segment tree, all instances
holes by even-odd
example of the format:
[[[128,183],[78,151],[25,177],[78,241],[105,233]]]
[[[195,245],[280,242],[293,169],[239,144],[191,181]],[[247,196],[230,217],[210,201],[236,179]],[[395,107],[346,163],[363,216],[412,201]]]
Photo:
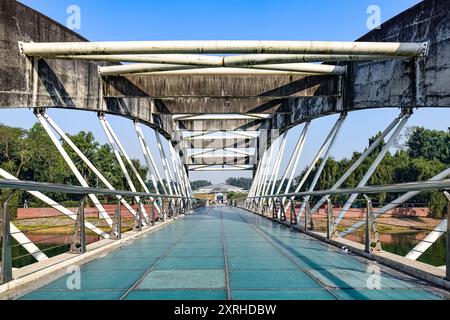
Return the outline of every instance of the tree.
[[[407,143],[410,156],[414,158],[422,157],[426,159],[431,160],[436,159],[444,163],[449,164],[450,162],[450,130],[446,131],[432,130],[426,129],[422,127],[417,127],[411,134]]]
[[[236,178],[231,177],[227,179],[226,180],[226,184],[230,184],[229,185],[242,188],[246,190],[249,190],[253,181],[251,178],[246,178],[242,177]]]
[[[194,180],[196,181],[192,181],[191,184],[192,190],[197,190],[203,187],[208,186],[212,184],[210,181],[204,180]]]

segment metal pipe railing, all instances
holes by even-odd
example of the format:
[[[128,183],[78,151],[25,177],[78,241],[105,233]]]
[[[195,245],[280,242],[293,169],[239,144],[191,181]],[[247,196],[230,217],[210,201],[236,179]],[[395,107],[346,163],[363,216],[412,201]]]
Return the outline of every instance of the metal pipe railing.
[[[174,195],[156,194],[154,193],[138,192],[118,190],[113,190],[101,188],[96,188],[66,185],[62,184],[55,184],[29,181],[5,179],[0,179],[0,189],[7,189],[29,191],[50,192],[54,192],[85,195],[90,193],[100,195],[118,196],[143,197],[149,198],[150,197],[156,198],[160,197],[162,198],[181,199],[179,198],[188,199],[196,199],[192,197]]]
[[[438,181],[428,181],[405,183],[386,185],[361,187],[355,188],[322,190],[316,191],[309,191],[293,193],[276,194],[261,196],[256,196],[248,197],[248,199],[269,198],[294,197],[294,198],[298,197],[309,196],[313,197],[316,196],[337,195],[357,193],[362,194],[371,194],[387,192],[388,193],[397,193],[413,191],[424,191],[441,189],[445,190],[450,189],[450,178]]]
[[[77,213],[73,213],[73,219],[75,222],[72,241],[69,252],[77,254],[82,254],[86,252],[86,228],[89,228],[89,224],[85,218],[85,211],[86,197],[91,194],[117,197],[117,204],[114,216],[110,239],[117,240],[121,238],[122,229],[121,208],[121,202],[124,197],[140,197],[141,201],[138,204],[137,215],[133,218],[134,222],[134,230],[141,231],[146,221],[142,211],[142,208],[148,199],[151,203],[151,214],[150,216],[152,225],[156,222],[155,209],[156,206],[155,199],[161,199],[161,206],[164,207],[164,201],[171,202],[170,208],[171,216],[176,219],[179,215],[184,214],[193,207],[195,208],[202,201],[196,201],[195,198],[186,196],[154,194],[146,192],[137,192],[85,187],[16,180],[8,179],[0,179],[0,189],[13,190],[10,196],[1,204],[0,217],[0,234],[2,242],[1,252],[2,256],[0,275],[0,284],[8,282],[12,280],[12,263],[15,258],[12,257],[12,246],[11,239],[16,229],[11,230],[10,216],[7,206],[10,199],[16,191],[39,192],[50,192],[74,194],[82,196]],[[34,243],[29,240],[19,244],[27,246],[33,246],[35,250],[28,250],[26,256],[31,255],[36,258],[36,254],[43,254],[43,250],[36,247]],[[157,214],[164,222],[165,212],[161,214]]]
[[[289,197],[293,200],[297,198],[301,198],[306,201],[303,227],[305,231],[314,229],[314,225],[311,212],[309,208],[308,197],[324,197],[327,201],[325,222],[326,230],[326,237],[330,239],[338,236],[336,220],[329,196],[334,195],[353,194],[357,193],[363,195],[366,203],[365,219],[359,221],[362,227],[360,231],[364,231],[364,244],[366,252],[381,251],[382,244],[379,235],[377,217],[377,213],[373,208],[372,200],[367,196],[368,194],[391,193],[396,193],[416,191],[417,192],[435,190],[441,190],[448,194],[445,190],[449,190],[450,186],[450,179],[440,180],[441,181],[432,180],[388,185],[360,187],[344,189],[335,189],[315,191],[309,191],[286,194],[277,194],[257,196],[251,196],[237,199],[237,202],[243,202],[244,206],[248,205],[248,199],[272,199],[274,204],[274,211],[279,204],[279,210],[283,213],[280,217],[274,214],[272,218],[286,221],[285,210],[282,202],[282,198]],[[422,240],[420,240],[420,244],[410,251],[406,258],[410,258],[409,255],[419,256],[437,240],[440,236],[429,236]],[[450,198],[449,200],[447,214],[447,219],[444,219],[431,233],[436,233],[438,229],[444,233],[449,234],[448,219],[448,214],[450,214]],[[450,281],[450,243],[448,235],[447,242],[446,279]],[[293,202],[291,202],[288,207],[290,211],[290,218],[291,224],[295,224],[299,223]],[[257,213],[265,216],[270,213],[270,209],[265,208]],[[444,231],[438,228],[446,223]],[[428,237],[433,241],[427,241]],[[422,251],[416,248],[424,248]]]

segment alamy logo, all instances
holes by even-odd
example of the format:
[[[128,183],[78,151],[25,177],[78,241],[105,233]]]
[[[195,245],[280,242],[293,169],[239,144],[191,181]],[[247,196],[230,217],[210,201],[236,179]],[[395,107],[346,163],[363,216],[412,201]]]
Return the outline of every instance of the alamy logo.
[[[69,16],[66,21],[66,25],[68,29],[75,30],[80,30],[81,28],[81,10],[79,6],[75,5],[70,5],[69,7],[68,5],[66,12]]]
[[[380,29],[381,21],[381,8],[377,5],[370,5],[367,9],[367,13],[369,16],[366,23],[368,29],[371,30],[376,29]]]
[[[367,273],[369,276],[366,282],[367,288],[370,290],[380,290],[381,288],[381,272],[380,267],[379,267],[375,265],[369,265],[367,268]]]
[[[68,290],[80,290],[81,288],[81,276],[80,267],[77,265],[72,265],[67,268],[66,273],[66,274],[70,274],[66,281],[66,286]]]

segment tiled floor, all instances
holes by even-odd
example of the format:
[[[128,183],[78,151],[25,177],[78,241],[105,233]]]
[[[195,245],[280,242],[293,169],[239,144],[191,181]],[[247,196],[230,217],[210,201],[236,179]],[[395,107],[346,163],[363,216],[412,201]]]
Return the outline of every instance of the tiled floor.
[[[237,299],[288,299],[295,300],[322,299],[439,299],[447,294],[420,281],[369,261],[352,255],[240,209],[227,207],[204,208],[193,215],[187,216],[118,250],[81,267],[81,290],[69,290],[67,285],[69,274],[21,298],[23,299],[188,299]]]

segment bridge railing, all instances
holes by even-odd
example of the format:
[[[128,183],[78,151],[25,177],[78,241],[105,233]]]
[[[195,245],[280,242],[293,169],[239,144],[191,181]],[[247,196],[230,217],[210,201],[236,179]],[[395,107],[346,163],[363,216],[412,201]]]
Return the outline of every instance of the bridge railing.
[[[132,231],[138,232],[167,219],[175,219],[205,204],[193,197],[94,188],[4,179],[0,179],[0,223],[1,257],[0,284],[13,280],[13,267],[19,268],[35,262],[45,260],[50,257],[64,253],[82,254],[86,252],[88,244],[104,239],[120,240],[123,232]],[[11,220],[12,215],[9,204],[15,193],[25,191],[34,195],[45,192],[78,195],[77,207],[69,209],[55,202],[51,204],[49,208],[37,208],[19,209],[24,212],[33,211],[30,215],[22,214]],[[94,206],[89,206],[88,195],[105,196],[103,206],[105,210],[101,212]],[[135,201],[134,206],[129,204]]]
[[[371,253],[385,249],[393,253],[404,256],[412,260],[416,260],[422,256],[428,258],[423,262],[446,269],[446,279],[450,280],[450,246],[448,218],[450,211],[450,195],[446,190],[450,190],[450,179],[445,180],[417,182],[378,186],[373,186],[345,189],[337,189],[259,196],[252,196],[235,200],[233,205],[245,208],[258,214],[291,225],[296,225],[301,230],[320,233],[329,239],[345,238],[349,240],[363,244],[365,252]],[[442,191],[447,201],[447,207],[442,218],[430,218],[428,204],[415,201],[412,196],[425,191]],[[395,196],[405,193],[386,205],[376,200],[382,194]],[[347,202],[338,200],[344,195],[360,195],[351,205],[347,207]],[[433,246],[436,250],[428,250]]]

